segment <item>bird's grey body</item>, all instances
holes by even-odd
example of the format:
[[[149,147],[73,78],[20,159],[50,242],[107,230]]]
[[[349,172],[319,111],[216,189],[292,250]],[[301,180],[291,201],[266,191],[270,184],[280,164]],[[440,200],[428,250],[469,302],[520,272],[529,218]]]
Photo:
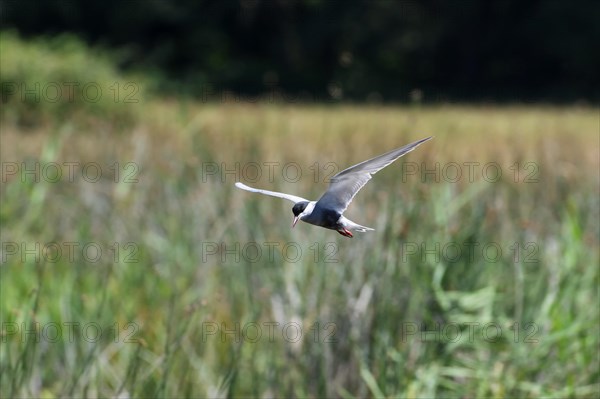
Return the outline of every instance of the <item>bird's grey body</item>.
[[[343,231],[344,229],[365,232],[374,229],[356,224],[345,217],[337,210],[323,206],[319,201],[313,201],[314,205],[314,209],[311,212],[299,218],[304,222],[330,229],[338,231]]]
[[[353,237],[351,231],[367,232],[374,229],[356,224],[342,215],[359,190],[371,179],[372,175],[390,164],[403,155],[411,151],[419,145],[432,137],[428,137],[350,167],[335,175],[331,180],[329,188],[318,201],[310,201],[301,197],[288,194],[252,188],[239,182],[234,185],[239,188],[246,190],[289,200],[294,202],[293,212],[295,216],[293,226],[300,220],[318,226],[334,230],[347,237]]]

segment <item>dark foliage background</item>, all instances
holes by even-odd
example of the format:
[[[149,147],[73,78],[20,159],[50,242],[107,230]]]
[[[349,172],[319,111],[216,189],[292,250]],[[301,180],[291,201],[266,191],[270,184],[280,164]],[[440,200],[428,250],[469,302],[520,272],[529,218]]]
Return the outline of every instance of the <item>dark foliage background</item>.
[[[581,100],[596,101],[600,98],[600,51],[596,48],[600,40],[600,1],[569,2],[561,0],[535,1],[504,0],[496,1],[419,1],[393,0],[355,1],[305,0],[174,1],[159,0],[139,1],[98,0],[82,1],[1,1],[2,25],[27,36],[73,32],[91,43],[121,49],[121,66],[153,73],[161,79],[159,89],[201,96],[226,90],[246,95],[255,95],[271,91],[311,98],[364,101],[452,100],[533,101],[565,102]]]

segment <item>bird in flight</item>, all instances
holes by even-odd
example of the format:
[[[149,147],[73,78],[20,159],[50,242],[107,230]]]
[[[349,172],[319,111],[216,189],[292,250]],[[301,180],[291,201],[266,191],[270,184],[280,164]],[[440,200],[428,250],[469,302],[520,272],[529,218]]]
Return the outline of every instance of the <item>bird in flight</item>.
[[[332,177],[328,189],[318,201],[312,201],[296,196],[288,194],[253,188],[236,181],[235,186],[241,189],[288,200],[294,203],[292,210],[294,216],[292,229],[300,219],[307,223],[337,231],[342,235],[350,238],[353,237],[352,231],[365,232],[374,230],[374,229],[357,224],[342,215],[360,189],[370,180],[373,175],[405,154],[413,150],[419,145],[433,137],[428,137],[362,162],[344,170]]]

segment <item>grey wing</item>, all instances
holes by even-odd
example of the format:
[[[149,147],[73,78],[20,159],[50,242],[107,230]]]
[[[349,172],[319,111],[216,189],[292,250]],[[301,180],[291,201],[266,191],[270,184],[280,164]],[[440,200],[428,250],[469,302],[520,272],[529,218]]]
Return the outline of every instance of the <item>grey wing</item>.
[[[271,196],[285,199],[296,203],[304,201],[309,201],[301,197],[296,196],[288,194],[277,192],[253,188],[246,185],[240,182],[235,182],[235,186],[241,189],[248,191],[262,194]]]
[[[368,160],[355,165],[335,175],[331,180],[329,188],[318,201],[318,205],[331,209],[337,210],[340,214],[344,212],[360,189],[371,179],[372,175],[390,164],[403,155],[411,151],[424,142],[433,137],[428,137]]]

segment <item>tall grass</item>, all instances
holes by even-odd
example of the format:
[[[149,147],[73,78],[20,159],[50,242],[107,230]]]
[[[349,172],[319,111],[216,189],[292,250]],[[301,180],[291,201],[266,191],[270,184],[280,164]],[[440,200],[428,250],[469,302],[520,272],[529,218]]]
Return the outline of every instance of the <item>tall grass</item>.
[[[598,393],[598,157],[596,113],[587,109],[454,107],[412,109],[167,103],[158,101],[144,105],[144,119],[127,132],[80,132],[52,122],[36,133],[22,135],[17,127],[5,124],[2,129],[3,165],[17,163],[17,174],[2,174],[2,396],[309,396],[373,397],[556,396],[595,397]],[[263,174],[253,185],[315,198],[326,188],[326,174],[431,133],[436,138],[374,177],[348,210],[348,216],[377,230],[348,239],[329,231],[302,224],[291,230],[291,203],[235,190],[233,181],[255,178],[248,165],[260,163]],[[46,179],[42,172],[47,163],[80,162],[73,179]],[[472,181],[450,174],[449,164],[455,161],[466,175],[465,162],[480,162]],[[100,166],[104,175],[95,183],[81,169],[92,161]],[[482,166],[495,161],[503,173],[498,182],[482,172]],[[294,161],[304,176],[293,184],[292,168],[283,176],[283,167]],[[86,242],[102,248],[102,256],[93,263],[94,252],[82,253]],[[40,162],[39,182],[22,172]],[[64,252],[58,260],[52,247],[44,257],[44,245],[56,242]],[[66,256],[67,243],[78,243],[72,260]],[[279,163],[271,180],[264,162]],[[433,169],[438,161],[440,173],[421,174],[424,168]],[[239,161],[240,174],[226,174]]]
[[[600,392],[598,355],[599,155],[597,110],[583,107],[372,107],[178,102],[148,99],[128,106],[129,124],[109,123],[80,103],[67,118],[48,112],[32,127],[15,118],[2,119],[2,170],[0,222],[2,235],[0,393],[4,397],[293,397],[597,397]],[[436,137],[375,176],[349,207],[346,216],[377,231],[349,238],[302,223],[291,229],[291,203],[234,189],[234,181],[315,199],[327,188],[326,177],[354,163],[431,134]],[[3,112],[19,114],[21,105],[10,101]]]

